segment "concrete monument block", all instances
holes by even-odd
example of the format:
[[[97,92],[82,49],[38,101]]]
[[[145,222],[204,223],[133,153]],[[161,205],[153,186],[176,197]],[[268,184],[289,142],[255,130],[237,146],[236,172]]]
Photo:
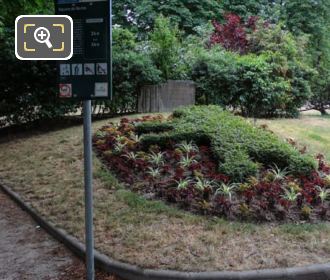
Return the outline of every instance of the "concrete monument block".
[[[194,81],[188,81],[170,80],[165,83],[158,85],[152,85],[144,86],[141,90],[138,103],[138,112],[141,113],[169,112],[171,112],[175,109],[181,106],[194,105],[195,103],[196,87]]]

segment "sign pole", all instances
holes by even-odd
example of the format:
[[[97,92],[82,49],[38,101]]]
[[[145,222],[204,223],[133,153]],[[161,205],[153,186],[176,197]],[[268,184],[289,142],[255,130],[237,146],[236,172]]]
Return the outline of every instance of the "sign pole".
[[[94,259],[94,247],[93,224],[93,192],[92,179],[93,181],[92,172],[92,136],[91,105],[91,100],[87,100],[83,102],[84,128],[84,169],[85,191],[85,218],[86,234],[86,260],[87,276],[87,280],[94,280],[95,276]]]
[[[83,101],[84,135],[84,174],[85,196],[85,228],[86,260],[87,280],[95,280],[93,219],[93,196],[92,151],[92,108],[91,104],[92,100],[110,100],[112,97],[112,0],[54,0],[56,14],[71,18],[73,22],[73,30],[71,29],[73,45],[73,56],[67,61],[58,61],[58,78],[60,98],[71,100]]]

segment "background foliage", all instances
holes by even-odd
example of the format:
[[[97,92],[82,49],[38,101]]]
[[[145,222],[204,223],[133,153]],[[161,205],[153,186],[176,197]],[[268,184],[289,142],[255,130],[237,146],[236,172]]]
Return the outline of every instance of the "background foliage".
[[[114,2],[114,19],[116,23],[121,25],[124,27],[132,29],[140,35],[140,36],[145,37],[145,33],[152,30],[156,21],[156,18],[161,14],[168,18],[182,30],[188,34],[195,33],[194,29],[208,21],[214,19],[221,19],[221,14],[222,8],[221,1],[217,0],[188,0],[184,1],[176,0],[161,1],[145,0],[118,0]]]
[[[114,93],[115,99],[111,102],[99,102],[94,105],[95,113],[108,113],[112,114],[135,111],[137,98],[141,85],[159,83],[167,79],[193,79],[197,84],[197,98],[199,104],[219,104],[244,115],[257,117],[296,116],[302,106],[317,109],[324,115],[330,107],[330,20],[330,4],[328,0],[249,0],[245,1],[229,0],[194,0],[184,1],[174,0],[157,2],[152,0],[114,0]],[[1,7],[0,16],[0,122],[12,124],[47,118],[56,118],[69,113],[75,113],[81,108],[79,103],[63,102],[57,99],[55,64],[46,62],[20,62],[14,56],[14,21],[17,16],[23,14],[53,14],[53,1],[33,0],[0,0]]]

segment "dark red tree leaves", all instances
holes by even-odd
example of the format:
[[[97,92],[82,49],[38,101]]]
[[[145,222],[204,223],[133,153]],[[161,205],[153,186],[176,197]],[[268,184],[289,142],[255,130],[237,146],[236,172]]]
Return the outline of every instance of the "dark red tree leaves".
[[[240,16],[231,13],[226,15],[225,14],[226,23],[222,24],[215,20],[212,23],[214,27],[214,32],[211,36],[210,42],[212,46],[218,44],[224,47],[225,49],[243,54],[247,52],[249,44],[248,37],[249,32],[254,32],[256,29],[258,18],[259,17],[253,16],[248,19],[246,23],[242,20]]]

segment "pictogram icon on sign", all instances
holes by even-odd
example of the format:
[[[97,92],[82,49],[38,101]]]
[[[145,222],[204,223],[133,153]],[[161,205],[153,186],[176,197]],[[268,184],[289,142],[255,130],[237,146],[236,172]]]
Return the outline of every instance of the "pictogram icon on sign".
[[[60,97],[63,98],[71,98],[72,96],[72,84],[61,84],[59,85],[60,89]]]

